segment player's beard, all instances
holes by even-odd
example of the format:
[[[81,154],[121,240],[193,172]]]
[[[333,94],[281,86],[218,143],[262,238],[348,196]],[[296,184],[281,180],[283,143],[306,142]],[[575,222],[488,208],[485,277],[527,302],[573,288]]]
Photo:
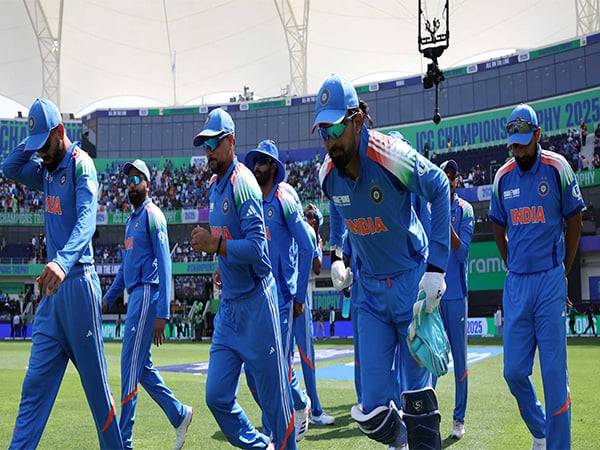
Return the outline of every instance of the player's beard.
[[[537,156],[536,152],[532,155],[527,155],[520,157],[515,157],[515,160],[520,170],[524,172],[529,170],[535,163]]]
[[[135,190],[129,190],[128,192],[128,196],[130,201],[133,206],[137,209],[137,207],[143,203],[145,196],[144,194],[134,189]]]
[[[265,186],[270,180],[270,174],[268,170],[261,170],[257,168],[254,169],[254,174],[256,179],[259,186]]]
[[[346,167],[352,159],[352,155],[345,151],[342,145],[336,145],[331,147],[328,151],[330,157],[333,163],[338,170],[343,173]]]

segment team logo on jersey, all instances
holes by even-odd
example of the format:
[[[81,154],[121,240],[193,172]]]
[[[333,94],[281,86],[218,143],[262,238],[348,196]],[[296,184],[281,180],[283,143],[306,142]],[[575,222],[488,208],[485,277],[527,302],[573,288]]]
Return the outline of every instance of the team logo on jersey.
[[[542,180],[538,186],[538,193],[541,197],[545,197],[548,194],[549,190],[549,186],[547,181],[546,180]]]
[[[373,202],[377,204],[381,203],[383,199],[383,193],[381,189],[377,186],[373,186],[370,190],[370,197]]]
[[[67,175],[63,174],[60,179],[60,184],[63,185],[64,185],[64,184],[66,181],[66,176]]]
[[[272,207],[267,210],[267,216],[268,218],[272,218],[274,214],[274,210]]]
[[[226,214],[229,212],[229,204],[228,200],[226,200],[223,202],[222,209],[223,213]]]
[[[35,120],[33,116],[29,116],[28,121],[29,130],[32,131],[34,129],[35,125]]]
[[[320,98],[320,102],[321,106],[325,106],[328,102],[330,98],[330,94],[328,90],[326,89],[324,89],[321,94]]]

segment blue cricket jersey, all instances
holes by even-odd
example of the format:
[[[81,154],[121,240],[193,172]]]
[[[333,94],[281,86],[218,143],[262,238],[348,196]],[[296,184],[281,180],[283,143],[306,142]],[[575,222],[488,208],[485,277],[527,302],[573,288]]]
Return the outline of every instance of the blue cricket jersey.
[[[55,171],[49,173],[38,156],[32,152],[24,152],[26,138],[12,151],[4,161],[2,167],[5,176],[26,185],[35,190],[43,191],[45,195],[45,205],[44,214],[48,261],[52,261],[58,264],[67,275],[75,264],[93,264],[92,237],[96,228],[97,199],[98,185],[95,166],[88,154],[79,148],[77,141],[70,146]]]
[[[160,209],[148,198],[131,214],[126,223],[124,247],[121,266],[110,288],[106,293],[104,298],[108,305],[112,305],[118,296],[126,289],[130,292],[137,286],[143,284],[151,284],[159,287],[159,293],[156,318],[168,319],[170,315],[172,268],[166,218]]]
[[[312,259],[315,251],[310,237],[309,226],[304,219],[299,199],[291,193],[289,189],[296,191],[289,185],[281,186],[284,182],[274,187],[268,196],[263,201],[263,206],[270,259],[274,277],[284,298],[279,299],[280,304],[285,304],[293,299],[299,303],[304,303],[307,295],[307,287],[312,264]]]
[[[442,270],[446,269],[449,251],[449,183],[443,171],[419,154],[405,141],[363,127],[359,148],[360,174],[356,181],[340,174],[327,154],[320,171],[319,176],[323,191],[330,201],[330,245],[342,248],[343,224],[350,234],[353,248],[361,262],[361,274],[376,277],[394,276],[403,271],[417,267],[424,259]],[[411,192],[425,198],[432,206],[431,236],[429,242],[423,227],[414,210]]]
[[[234,299],[251,291],[271,272],[262,206],[262,193],[253,173],[235,158],[233,162],[221,180],[215,174],[211,179],[209,197],[209,222],[213,236],[222,236],[227,242],[227,257],[218,256],[218,262],[221,274],[223,299]]]
[[[474,215],[472,205],[455,194],[454,199],[451,204],[451,223],[455,231],[461,240],[461,244],[457,250],[451,248],[445,278],[446,286],[446,290],[442,300],[457,299],[464,299],[468,293],[467,277],[468,269],[468,256],[474,228]]]
[[[508,240],[508,268],[511,272],[524,274],[549,270],[563,263],[565,255],[565,243],[563,229],[563,221],[582,211],[585,206],[579,187],[572,168],[562,156],[542,149],[538,146],[537,159],[531,169],[525,172],[521,171],[513,157],[499,169],[495,176],[489,215],[490,219],[506,229]]]

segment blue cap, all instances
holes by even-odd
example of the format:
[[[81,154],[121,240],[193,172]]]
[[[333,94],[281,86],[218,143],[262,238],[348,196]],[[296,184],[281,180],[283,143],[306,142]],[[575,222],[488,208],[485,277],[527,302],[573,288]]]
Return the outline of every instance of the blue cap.
[[[30,107],[29,111],[28,124],[29,136],[25,145],[24,151],[36,151],[43,147],[48,138],[50,131],[57,127],[62,121],[61,115],[56,105],[49,100],[37,98]]]
[[[150,181],[151,177],[150,176],[150,172],[145,162],[141,159],[137,159],[132,162],[126,162],[123,167],[123,171],[127,176],[132,168],[135,168],[141,172],[145,176],[147,181]]]
[[[512,112],[509,118],[508,123],[519,120],[533,124],[537,129],[538,125],[538,120],[537,115],[533,109],[528,104],[519,104]],[[518,133],[508,136],[508,147],[515,143],[522,145],[528,145],[531,141],[534,131],[534,130],[527,133]]]
[[[284,180],[286,176],[286,172],[285,167],[279,159],[279,151],[275,144],[272,140],[263,140],[258,144],[257,148],[249,151],[246,156],[244,161],[246,166],[252,170],[254,169],[254,159],[259,155],[264,155],[268,156],[274,160],[278,168],[277,177],[274,184],[278,184]]]
[[[199,146],[203,145],[205,141],[213,137],[223,134],[230,134],[235,132],[235,126],[232,118],[223,108],[216,108],[209,113],[206,119],[203,129],[195,137],[193,141],[193,146]]]
[[[450,172],[452,175],[456,175],[459,171],[459,169],[458,165],[456,161],[452,159],[450,159],[440,164],[440,168],[446,173]]]
[[[312,129],[314,130],[318,125],[323,123],[330,124],[340,123],[344,118],[348,110],[358,108],[359,104],[358,97],[354,86],[344,79],[339,76],[334,74],[327,78],[321,87],[317,96],[316,109],[316,114]]]

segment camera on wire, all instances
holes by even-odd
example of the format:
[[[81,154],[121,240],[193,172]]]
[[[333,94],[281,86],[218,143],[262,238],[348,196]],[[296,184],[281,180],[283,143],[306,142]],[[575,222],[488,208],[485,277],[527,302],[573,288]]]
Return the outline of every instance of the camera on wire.
[[[423,77],[422,81],[424,89],[430,89],[435,85],[439,85],[445,78],[443,73],[435,62],[433,62],[428,64],[426,75]]]

